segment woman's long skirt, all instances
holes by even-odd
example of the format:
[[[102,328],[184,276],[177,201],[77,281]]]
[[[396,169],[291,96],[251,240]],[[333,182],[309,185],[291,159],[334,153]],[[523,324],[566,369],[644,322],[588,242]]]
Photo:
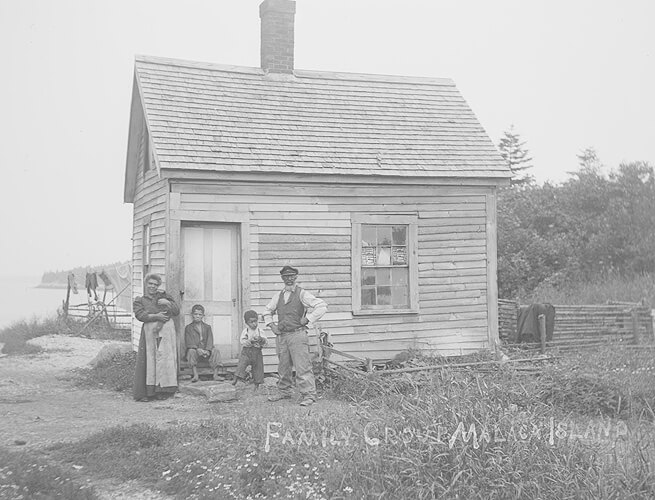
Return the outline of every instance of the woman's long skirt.
[[[176,333],[173,320],[165,322],[158,335],[153,330],[157,322],[144,323],[142,327],[137,358],[133,389],[134,400],[138,400],[148,397],[152,397],[159,393],[173,393],[177,391],[177,374],[178,370],[177,341]]]

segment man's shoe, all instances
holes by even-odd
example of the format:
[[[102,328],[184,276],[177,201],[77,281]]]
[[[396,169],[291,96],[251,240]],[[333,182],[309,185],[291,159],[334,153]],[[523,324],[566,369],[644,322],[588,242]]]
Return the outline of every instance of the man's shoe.
[[[277,393],[272,395],[267,398],[269,402],[274,402],[279,401],[285,399],[290,399],[292,395],[279,392]]]
[[[313,405],[315,401],[311,398],[310,397],[306,397],[301,400],[300,405],[304,407]]]

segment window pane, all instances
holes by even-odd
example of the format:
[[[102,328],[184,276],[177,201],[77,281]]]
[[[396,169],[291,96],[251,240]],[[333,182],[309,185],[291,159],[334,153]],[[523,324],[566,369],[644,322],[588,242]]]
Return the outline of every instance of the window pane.
[[[374,269],[363,269],[362,272],[362,286],[373,285],[373,287],[376,283],[376,270]]]
[[[362,246],[376,246],[376,225],[362,225]]]
[[[376,247],[362,247],[362,266],[374,266],[376,263],[376,257],[377,251]]]
[[[377,288],[377,301],[378,305],[391,305],[391,287],[387,286],[381,286]]]
[[[375,288],[362,288],[362,293],[361,302],[362,306],[369,305],[376,305],[376,297]]]
[[[408,291],[406,287],[402,287],[394,286],[392,289],[392,306],[401,308],[400,307],[404,308],[409,306],[408,301]]]
[[[392,243],[391,232],[392,226],[377,226],[377,231],[378,245],[383,246],[381,245],[390,246]]]
[[[391,283],[391,268],[384,268],[382,269],[378,269],[376,270],[377,280],[377,284],[380,285],[390,285]]]
[[[392,249],[392,261],[393,265],[407,265],[408,261],[407,256],[407,247],[403,246],[394,246]]]
[[[410,269],[409,255],[410,241],[410,225],[404,224],[372,224],[360,224],[361,234],[361,240],[359,246],[362,255],[360,264],[361,280],[358,285],[361,298],[361,308],[369,310],[386,310],[390,311],[406,309],[412,305],[411,301],[409,281]],[[416,261],[411,264],[416,266]]]
[[[392,271],[392,285],[397,286],[407,287],[408,283],[408,268],[393,268]]]
[[[377,261],[377,265],[387,266],[391,264],[391,247],[379,247],[378,251]]]
[[[393,226],[392,230],[393,234],[393,245],[407,245],[407,226]]]

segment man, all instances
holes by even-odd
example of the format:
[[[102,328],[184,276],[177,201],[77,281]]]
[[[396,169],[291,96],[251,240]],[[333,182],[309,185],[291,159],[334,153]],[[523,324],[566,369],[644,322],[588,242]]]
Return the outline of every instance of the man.
[[[277,394],[268,398],[272,401],[290,398],[292,394],[292,366],[295,367],[298,388],[302,396],[300,406],[308,406],[314,403],[316,399],[316,391],[311,358],[308,346],[307,325],[317,321],[327,312],[327,304],[321,299],[317,298],[296,284],[298,273],[297,269],[287,265],[281,269],[280,274],[285,285],[283,290],[276,293],[265,308],[264,320],[266,324],[276,336],[277,350],[279,359],[278,372],[280,377]],[[273,322],[273,315],[277,312],[278,323]]]

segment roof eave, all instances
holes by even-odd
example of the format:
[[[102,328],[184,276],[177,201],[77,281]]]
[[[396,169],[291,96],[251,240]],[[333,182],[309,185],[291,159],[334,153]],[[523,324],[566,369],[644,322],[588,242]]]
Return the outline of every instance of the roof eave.
[[[448,185],[468,185],[505,186],[510,184],[510,176],[503,172],[496,176],[481,175],[473,176],[418,175],[406,176],[395,174],[374,174],[332,173],[273,171],[268,172],[243,170],[191,169],[176,165],[162,166],[161,171],[162,178],[193,181],[204,180],[210,181],[235,179],[236,178],[253,180],[258,179],[268,182],[276,182],[280,181],[304,183],[308,182],[313,183],[329,182],[334,183],[394,183],[419,184],[424,182]]]
[[[135,69],[133,81],[133,89],[131,103],[131,108],[128,129],[128,135],[124,184],[124,203],[133,203],[136,189],[137,164],[138,146],[136,124],[138,115],[142,113],[142,108],[140,104],[140,95],[137,83],[136,69]]]

